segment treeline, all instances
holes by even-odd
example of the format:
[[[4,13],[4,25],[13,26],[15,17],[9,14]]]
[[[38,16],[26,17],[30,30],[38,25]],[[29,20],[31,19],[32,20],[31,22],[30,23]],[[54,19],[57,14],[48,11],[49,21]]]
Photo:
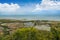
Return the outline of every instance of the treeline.
[[[58,28],[53,28],[55,27],[51,28],[51,31],[44,31],[33,28],[25,28],[17,29],[14,33],[5,35],[3,34],[4,35],[0,35],[0,40],[60,40],[60,29]]]

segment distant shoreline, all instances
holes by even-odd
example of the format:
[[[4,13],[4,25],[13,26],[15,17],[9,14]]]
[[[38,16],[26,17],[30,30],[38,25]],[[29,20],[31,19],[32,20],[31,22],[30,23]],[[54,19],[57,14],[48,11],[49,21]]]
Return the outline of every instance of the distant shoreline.
[[[44,19],[16,19],[12,18],[14,19],[8,18],[3,18],[1,19],[0,17],[0,20],[8,20],[17,21],[15,20],[24,21],[32,21],[37,20],[41,21],[44,20]],[[60,20],[47,20],[45,19],[45,21],[60,21]]]

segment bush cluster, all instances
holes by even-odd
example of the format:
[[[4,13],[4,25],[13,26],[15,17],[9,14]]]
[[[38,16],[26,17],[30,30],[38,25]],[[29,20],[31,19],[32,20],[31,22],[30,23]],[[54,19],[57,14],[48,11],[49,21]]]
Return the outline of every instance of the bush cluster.
[[[17,29],[13,34],[9,35],[2,35],[0,36],[0,40],[60,40],[60,30],[57,28],[51,28],[51,29],[50,33],[49,31],[44,31],[33,28],[20,28],[22,29]]]

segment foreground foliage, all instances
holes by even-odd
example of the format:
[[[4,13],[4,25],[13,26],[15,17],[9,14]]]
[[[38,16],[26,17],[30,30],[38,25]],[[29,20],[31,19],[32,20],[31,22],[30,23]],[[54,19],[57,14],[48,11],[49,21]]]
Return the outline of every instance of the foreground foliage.
[[[39,30],[34,28],[25,28],[17,29],[13,34],[9,35],[0,35],[0,40],[60,40],[60,32],[59,28],[53,28],[55,27],[51,28],[51,31],[50,32],[46,31]]]

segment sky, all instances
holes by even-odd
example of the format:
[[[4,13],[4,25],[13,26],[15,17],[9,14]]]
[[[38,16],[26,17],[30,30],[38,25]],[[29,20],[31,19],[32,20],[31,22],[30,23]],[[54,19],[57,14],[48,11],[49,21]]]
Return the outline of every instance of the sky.
[[[60,1],[58,0],[0,0],[0,15],[60,15]]]

